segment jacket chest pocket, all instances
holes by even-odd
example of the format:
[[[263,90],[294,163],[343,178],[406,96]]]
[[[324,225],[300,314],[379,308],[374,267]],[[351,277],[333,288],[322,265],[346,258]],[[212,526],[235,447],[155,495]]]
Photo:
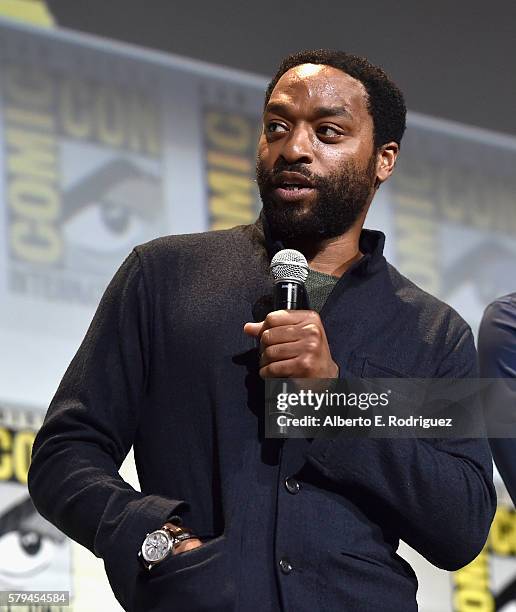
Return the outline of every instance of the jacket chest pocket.
[[[389,392],[392,396],[403,402],[403,408],[411,412],[417,407],[423,407],[428,389],[429,379],[420,379],[412,377],[409,373],[393,368],[390,364],[386,366],[378,357],[372,356],[362,356],[357,367],[360,371],[360,377],[366,379],[388,379]]]

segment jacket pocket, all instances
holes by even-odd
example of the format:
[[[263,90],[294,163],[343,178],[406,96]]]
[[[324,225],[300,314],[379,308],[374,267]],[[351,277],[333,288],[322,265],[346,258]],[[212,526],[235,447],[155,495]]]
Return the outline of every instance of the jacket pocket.
[[[169,557],[149,570],[142,569],[137,578],[132,609],[136,612],[163,612],[173,610],[184,612],[198,612],[202,610],[213,612],[230,612],[235,609],[237,599],[236,588],[228,563],[227,546],[226,538],[224,534],[201,544],[199,547]]]
[[[365,357],[363,361],[362,372],[362,376],[365,378],[409,378],[409,375],[400,371],[376,362],[369,357]]]
[[[375,555],[365,554],[361,551],[329,551],[319,567],[318,598],[321,603],[318,612],[334,612],[338,610],[350,610],[358,612],[417,612],[416,594],[417,590],[417,579],[403,567],[392,559],[384,559]]]
[[[393,399],[397,398],[401,402],[400,409],[403,407],[410,412],[415,409],[423,407],[428,389],[429,379],[423,379],[413,378],[408,374],[376,362],[369,357],[365,357],[363,362],[362,373],[362,377],[366,379],[390,379],[386,383],[388,387],[388,391]]]

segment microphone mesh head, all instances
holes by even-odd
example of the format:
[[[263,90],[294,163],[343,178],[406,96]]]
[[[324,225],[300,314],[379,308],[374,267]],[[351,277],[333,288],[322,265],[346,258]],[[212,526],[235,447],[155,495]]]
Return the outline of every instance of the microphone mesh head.
[[[275,280],[296,280],[304,283],[308,275],[308,264],[304,255],[298,251],[293,249],[283,249],[274,255],[271,262],[270,267],[273,276]]]

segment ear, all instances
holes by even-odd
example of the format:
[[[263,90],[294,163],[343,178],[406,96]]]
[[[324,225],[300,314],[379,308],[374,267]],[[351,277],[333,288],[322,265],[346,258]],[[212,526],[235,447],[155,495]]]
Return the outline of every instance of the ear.
[[[377,171],[376,169],[377,178],[376,182],[378,186],[390,177],[394,169],[399,150],[399,145],[395,142],[389,142],[380,147],[377,153]]]

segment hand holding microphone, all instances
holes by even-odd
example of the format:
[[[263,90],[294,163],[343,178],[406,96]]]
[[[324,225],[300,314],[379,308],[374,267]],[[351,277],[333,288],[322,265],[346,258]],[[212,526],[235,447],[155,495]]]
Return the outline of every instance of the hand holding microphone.
[[[260,339],[260,377],[265,378],[334,378],[338,376],[339,368],[332,358],[323,325],[317,312],[306,309],[306,303],[304,283],[308,274],[308,267],[305,257],[300,253],[291,249],[286,249],[277,253],[271,263],[271,269],[275,279],[274,292],[275,311],[268,314],[264,321],[256,323],[245,323],[244,332]]]

